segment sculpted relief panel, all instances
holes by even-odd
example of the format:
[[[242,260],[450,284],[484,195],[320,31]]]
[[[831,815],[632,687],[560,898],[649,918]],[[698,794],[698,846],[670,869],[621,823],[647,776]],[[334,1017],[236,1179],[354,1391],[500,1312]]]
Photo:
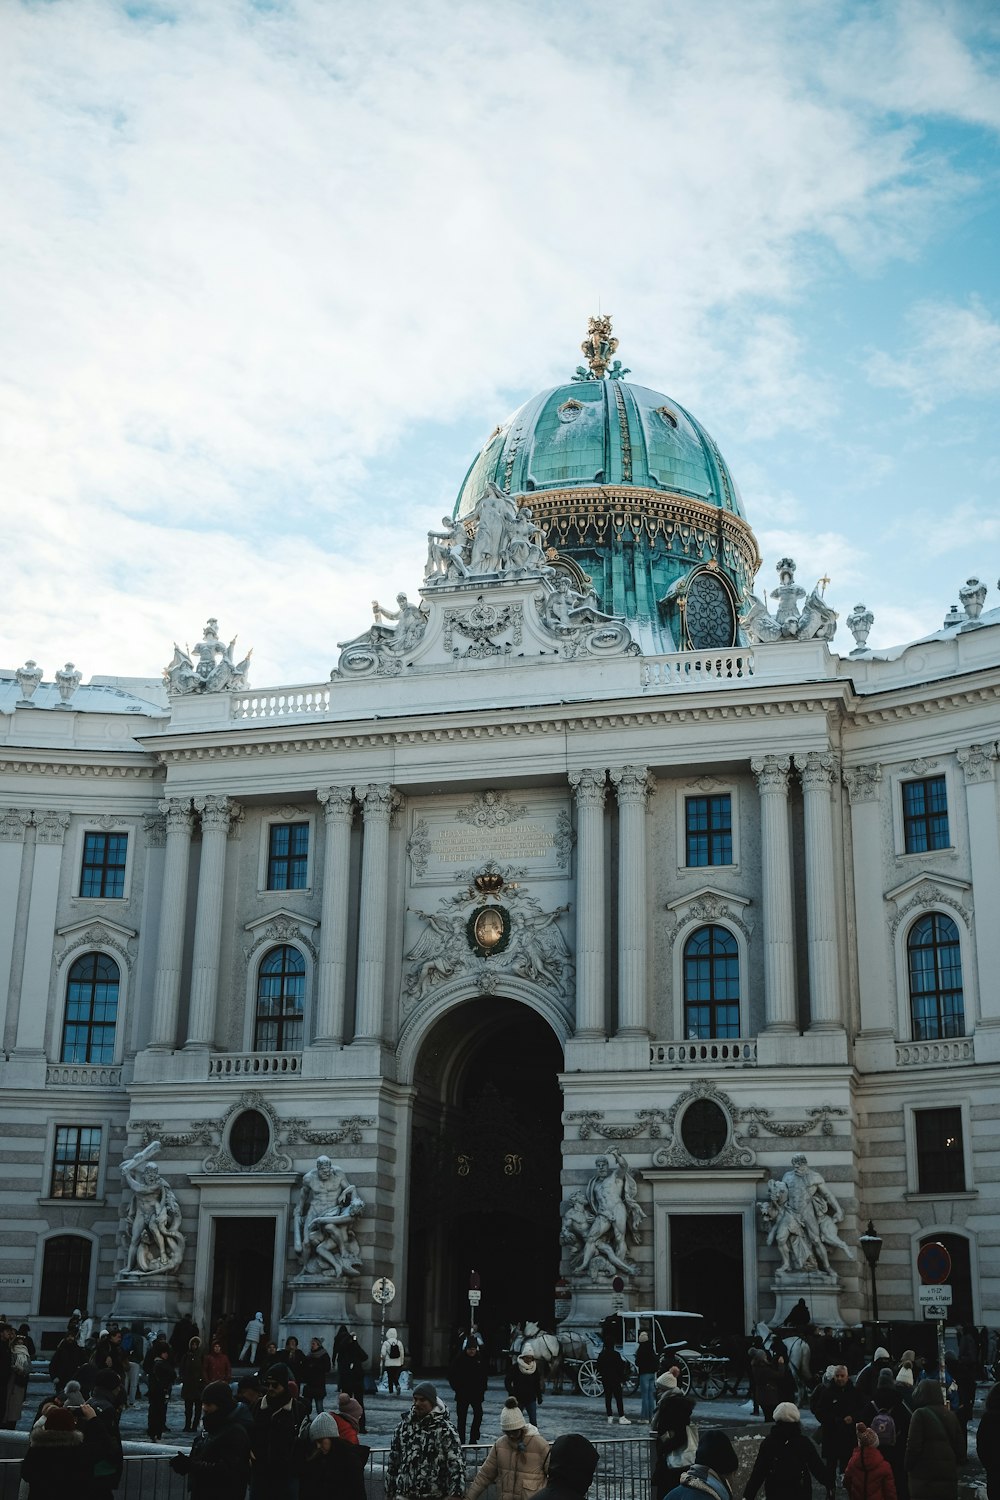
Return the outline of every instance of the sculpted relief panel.
[[[439,807],[428,805],[414,809],[408,848],[411,886],[448,886],[467,881],[472,873],[490,859],[507,867],[507,879],[527,878],[538,879],[569,878],[573,837],[570,813],[564,799],[538,799],[528,793],[523,800],[502,792],[488,791],[464,804]]]

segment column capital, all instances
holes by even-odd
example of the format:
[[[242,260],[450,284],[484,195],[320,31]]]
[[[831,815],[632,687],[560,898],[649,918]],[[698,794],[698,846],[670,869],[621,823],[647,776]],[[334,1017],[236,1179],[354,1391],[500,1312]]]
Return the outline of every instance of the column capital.
[[[190,799],[169,798],[159,801],[158,806],[159,812],[164,816],[167,834],[180,831],[190,835],[192,831],[194,822],[194,814]]]
[[[28,810],[6,807],[0,809],[0,841],[5,842],[24,843],[28,829],[32,823],[32,814]]]
[[[37,844],[62,845],[71,820],[68,813],[35,810],[34,817]]]
[[[395,788],[387,784],[368,784],[364,791],[357,797],[362,807],[366,823],[374,821],[388,821],[391,815],[400,804],[401,799]]]
[[[975,744],[957,750],[957,758],[963,770],[966,785],[991,781],[994,777],[993,764],[997,757],[997,746],[993,743]]]
[[[760,758],[751,759],[750,765],[757,782],[760,794],[777,794],[787,796],[789,774],[791,765],[790,757],[770,754]]]
[[[219,831],[228,834],[231,821],[240,817],[242,810],[239,804],[225,796],[209,795],[194,799],[194,807],[200,816],[203,833],[207,831]]]
[[[322,804],[326,823],[353,819],[354,797],[353,788],[347,787],[331,786],[317,790],[317,800]]]
[[[819,788],[829,789],[836,777],[837,760],[834,754],[814,751],[807,753],[804,758],[796,757],[795,764],[803,787],[808,789]]]
[[[608,772],[616,790],[617,800],[620,805],[637,804],[645,807],[650,793],[653,789],[654,783],[646,767],[630,765],[617,768],[613,768]]]
[[[607,789],[606,773],[602,770],[585,768],[568,774],[568,782],[573,789],[579,806],[603,808],[605,804]]]
[[[850,804],[878,801],[879,789],[882,777],[881,767],[877,762],[842,769],[842,779],[848,791]]]

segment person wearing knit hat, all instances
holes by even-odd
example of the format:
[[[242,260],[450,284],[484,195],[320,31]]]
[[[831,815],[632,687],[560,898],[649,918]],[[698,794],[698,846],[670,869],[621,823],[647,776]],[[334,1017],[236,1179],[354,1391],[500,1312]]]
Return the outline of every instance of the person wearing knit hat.
[[[365,1500],[364,1473],[370,1450],[355,1443],[349,1443],[340,1435],[335,1417],[328,1413],[321,1413],[310,1422],[307,1435],[299,1435],[293,1455],[292,1469],[298,1483],[297,1500],[328,1500],[335,1495],[340,1500]]]
[[[892,1468],[880,1449],[878,1435],[859,1421],[857,1425],[858,1445],[845,1471],[844,1484],[850,1500],[896,1500],[897,1490]]]
[[[907,1484],[905,1466],[905,1450],[911,1416],[907,1400],[907,1388],[894,1378],[891,1368],[880,1371],[872,1401],[858,1410],[858,1430],[863,1426],[878,1433],[881,1455],[891,1468],[897,1492],[902,1498],[907,1496]]]
[[[460,1441],[433,1384],[423,1380],[413,1388],[411,1409],[402,1415],[392,1439],[384,1472],[386,1500],[404,1497],[414,1500],[450,1500],[463,1495],[465,1487],[465,1472]]]
[[[81,1407],[86,1401],[81,1389],[79,1381],[75,1380],[68,1380],[65,1385],[62,1394],[62,1399],[64,1407],[72,1409]]]
[[[727,1434],[720,1428],[708,1428],[700,1436],[693,1465],[681,1476],[679,1484],[668,1493],[667,1500],[693,1500],[692,1490],[713,1496],[718,1500],[730,1500],[732,1492],[730,1478],[739,1470],[739,1458]]]
[[[813,1477],[827,1489],[827,1470],[815,1446],[801,1430],[799,1409],[793,1402],[784,1401],[775,1406],[773,1426],[761,1444],[744,1492],[744,1500],[754,1500],[762,1487],[768,1500],[811,1500]]]
[[[892,1368],[892,1361],[888,1351],[884,1346],[878,1346],[875,1350],[870,1363],[862,1368],[854,1379],[854,1385],[858,1398],[863,1402],[871,1399],[875,1389],[876,1382],[881,1371],[886,1368]]]
[[[540,1491],[546,1482],[545,1467],[550,1449],[548,1443],[527,1419],[511,1396],[500,1412],[501,1436],[494,1444],[466,1492],[466,1500],[476,1500],[492,1484],[498,1485],[499,1500],[528,1500]]]
[[[74,1410],[50,1404],[30,1431],[28,1448],[21,1465],[20,1476],[33,1500],[59,1500],[68,1495],[83,1493],[90,1475],[89,1458],[84,1452],[82,1432],[79,1428]]]
[[[188,1477],[188,1487],[193,1500],[242,1500],[250,1476],[250,1437],[246,1426],[237,1413],[237,1402],[227,1381],[213,1381],[204,1386],[201,1395],[202,1430],[197,1433],[189,1455],[178,1454],[169,1462],[172,1470]]]
[[[655,1456],[651,1479],[654,1495],[659,1500],[676,1485],[682,1461],[690,1464],[689,1428],[695,1404],[691,1397],[681,1392],[673,1369],[669,1369],[657,1376],[656,1385],[660,1393],[650,1426],[650,1434],[655,1444]]]

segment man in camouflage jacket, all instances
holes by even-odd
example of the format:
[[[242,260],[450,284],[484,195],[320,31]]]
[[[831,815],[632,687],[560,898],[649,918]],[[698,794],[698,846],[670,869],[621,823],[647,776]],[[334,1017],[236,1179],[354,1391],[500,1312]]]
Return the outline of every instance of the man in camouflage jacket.
[[[448,1420],[447,1412],[438,1400],[436,1388],[428,1382],[419,1382],[413,1390],[411,1411],[403,1415],[392,1440],[385,1476],[386,1500],[456,1500],[465,1493],[465,1471],[458,1435]]]

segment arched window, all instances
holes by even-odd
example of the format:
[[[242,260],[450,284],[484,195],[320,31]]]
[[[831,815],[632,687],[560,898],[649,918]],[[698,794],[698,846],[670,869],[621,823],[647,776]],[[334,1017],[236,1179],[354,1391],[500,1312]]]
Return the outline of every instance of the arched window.
[[[254,1050],[271,1051],[296,1051],[302,1048],[305,983],[305,962],[300,952],[288,944],[270,950],[262,961],[258,975],[254,1041]]]
[[[108,1063],[114,1061],[115,1043],[120,977],[119,966],[105,954],[93,952],[79,957],[71,966],[68,977],[66,1006],[61,1053],[61,1061],[71,1063]]]
[[[934,1040],[964,1036],[965,1032],[960,942],[958,928],[951,918],[939,912],[931,912],[916,921],[907,936],[907,951],[913,1040]]]
[[[697,929],[685,943],[683,959],[684,1013],[685,1039],[737,1038],[740,1034],[739,994],[739,956],[736,938],[726,929],[715,924]]]
[[[45,1241],[38,1316],[67,1318],[74,1308],[88,1307],[91,1257],[91,1241],[78,1234],[57,1235]]]

